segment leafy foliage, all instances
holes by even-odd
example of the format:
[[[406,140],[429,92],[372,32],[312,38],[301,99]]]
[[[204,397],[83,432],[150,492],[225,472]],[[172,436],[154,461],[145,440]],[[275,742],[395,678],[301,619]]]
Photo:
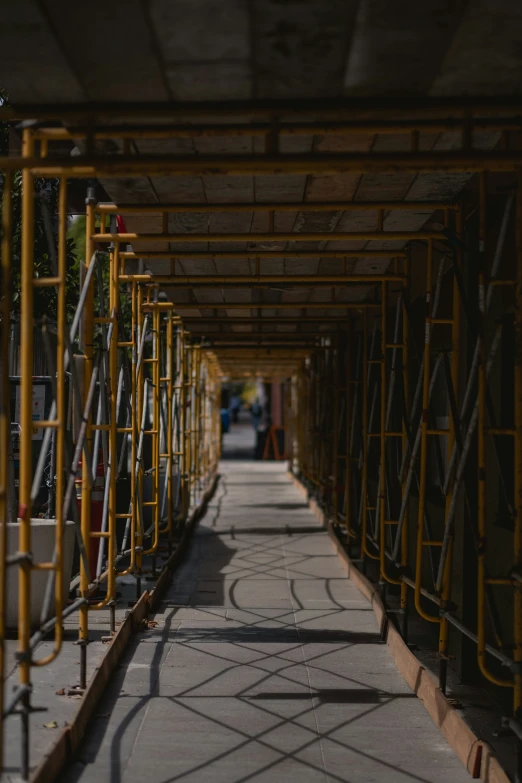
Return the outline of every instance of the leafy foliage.
[[[54,179],[36,178],[35,183],[34,267],[34,277],[54,276],[51,250],[45,228],[44,211],[45,203],[53,224],[53,236],[54,248],[57,248],[59,181]],[[78,216],[70,221],[67,234],[66,293],[67,315],[70,323],[76,310],[79,298],[80,266],[85,261],[86,235],[86,216]],[[11,265],[11,290],[12,314],[17,317],[20,310],[21,276],[22,204],[22,174],[19,170],[13,176],[12,207],[12,221],[13,231]],[[39,322],[44,315],[54,321],[57,315],[57,293],[54,287],[36,287],[33,294],[35,322]],[[128,295],[124,289],[120,290],[119,305],[125,327],[130,329],[131,317],[131,303]],[[109,308],[109,264],[105,262],[101,264],[104,305],[107,313]],[[9,154],[9,123],[0,123],[0,155],[4,156]],[[2,214],[2,198],[4,178],[0,173],[0,221]],[[96,309],[100,308],[100,297],[96,286]],[[7,103],[5,95],[0,91],[0,105]]]
[[[54,243],[57,248],[57,225],[59,180],[35,179],[34,267],[34,277],[52,276],[54,273],[51,253],[45,229],[44,216],[44,200],[47,205],[53,223]],[[22,204],[22,174],[18,170],[13,176],[12,205],[12,220],[13,232],[11,266],[12,289],[11,293],[12,311],[15,316],[19,313],[20,305],[21,272]],[[67,243],[66,300],[69,314],[74,311],[78,299],[79,287],[79,260],[74,237],[68,236]],[[57,295],[54,287],[34,288],[34,316],[37,321],[45,315],[52,320],[56,319],[57,305]],[[0,155],[7,155],[9,151],[9,127],[7,123],[0,123]],[[0,193],[3,193],[4,177],[0,175]],[[7,101],[0,90],[0,105]],[[0,199],[0,218],[2,213],[2,203]]]

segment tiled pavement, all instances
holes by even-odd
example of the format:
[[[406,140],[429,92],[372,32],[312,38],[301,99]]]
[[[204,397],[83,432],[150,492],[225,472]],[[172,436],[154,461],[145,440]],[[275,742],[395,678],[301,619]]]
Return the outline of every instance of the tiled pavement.
[[[131,783],[305,781],[460,783],[470,777],[396,669],[386,646],[381,644],[375,618],[369,605],[345,576],[327,534],[320,528],[296,488],[287,480],[282,464],[224,461],[220,486],[194,537],[189,553],[155,619],[157,625],[139,635],[132,643],[98,711],[75,764],[62,776],[64,781]]]

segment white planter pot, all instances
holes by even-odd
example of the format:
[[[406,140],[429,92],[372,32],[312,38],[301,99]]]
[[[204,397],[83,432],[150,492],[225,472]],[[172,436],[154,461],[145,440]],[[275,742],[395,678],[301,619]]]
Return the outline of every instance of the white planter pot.
[[[31,519],[31,546],[35,563],[48,562],[52,561],[54,550],[56,526],[54,519]],[[13,629],[18,626],[18,579],[19,567],[14,565],[6,568],[6,597],[7,601],[6,624],[8,628]],[[33,628],[39,628],[41,619],[41,614],[49,572],[42,571],[38,572],[33,571],[31,575],[31,624]],[[68,521],[65,526],[63,541],[63,595],[64,607],[68,598],[71,576],[75,537],[73,521]],[[12,555],[18,551],[19,537],[19,522],[7,524],[8,554]],[[53,599],[49,617],[53,616],[56,610]]]

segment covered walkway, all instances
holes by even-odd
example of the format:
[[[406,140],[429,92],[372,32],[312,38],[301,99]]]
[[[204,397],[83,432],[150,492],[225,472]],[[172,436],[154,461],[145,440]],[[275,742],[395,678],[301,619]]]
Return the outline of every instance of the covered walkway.
[[[63,776],[66,783],[100,781],[161,783],[202,781],[382,781],[388,783],[470,780],[468,774],[397,670],[386,645],[381,644],[378,626],[370,605],[346,577],[331,541],[285,473],[285,464],[225,459],[252,442],[252,429],[245,423],[226,435],[219,488],[192,541],[189,552],[153,622],[134,640],[101,705],[74,766]]]
[[[8,783],[180,781],[308,780],[458,782],[469,773],[487,783],[522,783],[522,3],[518,0],[424,0],[155,0],[66,3],[61,0],[3,0],[0,33],[0,521],[0,777]],[[258,395],[264,436],[255,444],[248,416],[221,443],[220,418],[235,394]],[[261,455],[287,459],[291,482],[283,465],[254,460]]]

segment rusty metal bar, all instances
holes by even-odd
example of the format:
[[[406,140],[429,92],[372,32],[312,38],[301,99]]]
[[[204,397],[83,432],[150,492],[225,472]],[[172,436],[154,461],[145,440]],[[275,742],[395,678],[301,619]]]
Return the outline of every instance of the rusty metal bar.
[[[401,211],[426,211],[430,213],[440,209],[453,209],[457,207],[457,203],[440,201],[393,201],[336,201],[314,202],[310,201],[302,202],[207,203],[175,204],[129,204],[99,203],[96,208],[101,212],[124,215],[129,214],[188,213],[210,213],[259,212],[263,213],[278,212],[301,212],[374,211],[378,210]]]
[[[477,150],[469,152],[456,151],[396,153],[359,153],[264,156],[192,156],[116,155],[108,157],[98,156],[80,156],[68,158],[9,157],[0,159],[0,168],[6,170],[29,170],[34,177],[105,178],[139,176],[204,176],[336,175],[347,173],[407,173],[416,174],[434,172],[511,172],[522,166],[522,150],[499,150],[491,151]]]
[[[337,258],[341,259],[350,258],[405,258],[406,252],[401,250],[384,250],[380,249],[370,250],[366,249],[360,250],[284,250],[203,251],[151,251],[145,250],[137,252],[133,251],[122,251],[119,258],[131,260],[179,259],[183,262],[191,259],[195,260],[218,259],[222,258],[247,260],[254,259],[260,260],[278,258],[302,260],[324,258]],[[171,280],[176,275],[159,275],[159,279]],[[150,279],[150,275],[142,275],[140,279],[144,282]],[[139,279],[136,275],[129,275],[127,279]],[[244,242],[248,242],[247,235]],[[127,278],[123,275],[122,280]]]
[[[35,132],[35,139],[49,142],[66,140],[155,139],[214,137],[263,137],[272,132],[272,126],[264,123],[218,124],[198,123],[180,124],[154,126],[133,124],[101,128],[43,128]],[[360,134],[383,135],[409,134],[413,131],[429,133],[452,133],[462,130],[466,117],[453,117],[442,120],[399,120],[377,121],[361,120],[320,122],[294,121],[282,121],[277,124],[277,136],[346,135]],[[479,118],[473,119],[473,130],[496,132],[507,130],[521,130],[522,122],[518,117],[501,119]]]
[[[301,275],[296,274],[280,275],[233,275],[175,275],[171,276],[155,275],[150,277],[151,282],[160,285],[164,284],[175,285],[176,290],[221,285],[258,287],[268,285],[300,285],[311,284],[316,285],[321,284],[350,284],[355,283],[376,284],[384,280],[391,282],[402,283],[402,276],[393,274],[373,274]],[[123,276],[124,281],[128,276],[132,279],[133,275]]]
[[[278,242],[289,242],[293,241],[304,242],[351,241],[420,241],[437,240],[447,242],[447,237],[443,232],[427,231],[366,231],[344,232],[283,232],[261,233],[233,232],[211,233],[100,233],[92,235],[93,241],[106,243],[110,242],[123,243],[150,242],[181,242],[191,244],[205,242],[213,243],[226,242],[255,243]],[[180,251],[173,251],[179,254]]]
[[[394,122],[399,113],[406,120],[410,119],[409,115],[418,118],[425,115],[436,118],[449,116],[469,120],[475,114],[486,115],[490,113],[517,116],[522,115],[521,99],[517,96],[505,95],[484,97],[468,96],[433,97],[429,96],[402,97],[394,96],[354,97],[334,99],[230,101],[122,102],[97,102],[69,104],[19,104],[13,107],[0,107],[0,120],[17,121],[22,119],[91,121],[88,125],[93,128],[95,119],[124,118],[170,119],[194,117],[266,117],[309,118],[312,113],[324,119],[328,117],[352,119],[360,114],[384,118],[391,117]]]

